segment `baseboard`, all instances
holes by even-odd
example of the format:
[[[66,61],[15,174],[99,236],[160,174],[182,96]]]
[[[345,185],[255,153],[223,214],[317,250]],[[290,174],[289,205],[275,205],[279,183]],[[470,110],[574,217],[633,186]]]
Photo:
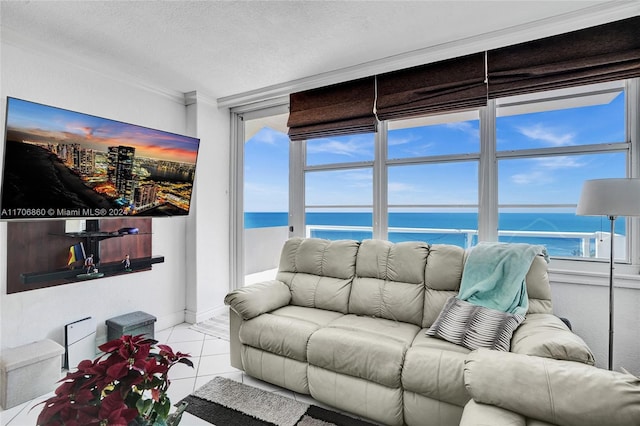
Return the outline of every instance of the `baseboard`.
[[[163,330],[185,322],[185,312],[181,310],[181,311],[174,312],[169,314],[158,317],[155,326],[155,331]]]
[[[221,305],[204,311],[194,312],[190,310],[185,310],[184,321],[188,323],[193,324],[204,321],[210,318],[223,313],[229,308],[225,305]]]

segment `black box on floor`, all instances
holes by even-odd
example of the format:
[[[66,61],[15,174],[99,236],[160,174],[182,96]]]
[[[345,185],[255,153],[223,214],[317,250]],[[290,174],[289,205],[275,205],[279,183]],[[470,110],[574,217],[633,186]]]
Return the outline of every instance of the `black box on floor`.
[[[143,334],[147,337],[153,339],[154,337],[154,324],[157,319],[156,317],[147,313],[141,311],[137,311],[106,320],[106,324],[108,329],[108,341],[119,338],[124,335],[131,335],[133,336]]]

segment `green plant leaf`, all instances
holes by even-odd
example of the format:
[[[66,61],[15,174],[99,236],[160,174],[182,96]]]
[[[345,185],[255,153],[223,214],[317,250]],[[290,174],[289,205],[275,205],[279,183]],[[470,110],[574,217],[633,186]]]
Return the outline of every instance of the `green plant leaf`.
[[[186,358],[182,358],[178,360],[178,362],[184,364],[193,368],[194,365],[192,361]]]
[[[153,401],[149,399],[139,399],[136,404],[136,408],[137,408],[139,413],[143,415],[145,415],[151,410],[153,403]]]
[[[171,404],[169,398],[163,398],[165,399],[160,402],[155,403],[155,410],[158,414],[158,417],[163,417],[161,418],[166,419],[168,415],[171,408]]]

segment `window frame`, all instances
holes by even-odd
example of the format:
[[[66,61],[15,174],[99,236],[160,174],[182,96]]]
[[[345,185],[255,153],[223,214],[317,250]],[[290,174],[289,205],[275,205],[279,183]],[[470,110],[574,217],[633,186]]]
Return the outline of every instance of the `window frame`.
[[[374,159],[370,161],[306,166],[306,141],[290,142],[289,213],[290,236],[304,237],[306,233],[305,214],[307,207],[305,201],[305,174],[310,171],[350,169],[364,167],[373,169],[373,205],[360,207],[371,207],[373,212],[373,238],[386,239],[388,234],[388,166],[404,164],[421,164],[454,161],[478,161],[478,241],[498,241],[498,211],[501,206],[498,202],[498,161],[504,159],[606,152],[627,152],[627,176],[636,178],[640,176],[640,78],[624,80],[626,125],[626,138],[625,142],[526,149],[515,151],[496,151],[496,115],[500,99],[489,99],[486,106],[478,108],[480,123],[480,152],[476,154],[461,154],[388,160],[388,121],[380,122],[374,140]],[[238,286],[238,265],[242,265],[242,260],[234,259],[242,256],[242,242],[238,243],[238,237],[242,235],[242,196],[233,196],[234,191],[242,191],[242,143],[236,142],[242,139],[242,133],[239,129],[244,111],[232,112],[231,134],[236,146],[232,152],[232,211],[231,217],[237,219],[232,224],[231,247],[232,261],[232,285]],[[616,261],[619,276],[638,274],[640,270],[640,218],[626,218],[626,227],[628,235],[628,262]],[[561,274],[583,275],[602,272],[607,259],[579,258],[555,258],[551,259],[550,268]],[[286,105],[282,98],[280,106]]]
[[[503,159],[534,158],[553,156],[616,152],[626,152],[627,170],[625,175],[636,177],[639,160],[633,154],[637,151],[639,122],[633,116],[633,100],[640,99],[638,78],[624,81],[626,121],[627,125],[625,142],[606,143],[498,151],[496,141],[496,120],[500,99],[490,99],[485,107],[478,108],[480,124],[480,153],[453,154],[422,157],[400,158],[389,159],[387,155],[388,151],[388,121],[381,121],[376,138],[376,153],[374,161],[307,166],[305,159],[303,171],[330,170],[374,166],[373,197],[373,231],[374,238],[386,239],[388,235],[388,210],[393,207],[388,202],[388,170],[389,166],[420,164],[435,164],[449,162],[478,161],[478,205],[460,205],[464,207],[477,208],[478,214],[478,241],[498,241],[498,214],[501,208],[506,208],[511,206],[499,204],[498,197],[499,190],[498,169],[498,162]],[[623,265],[638,265],[640,237],[636,218],[626,218],[629,237],[627,241],[628,260],[617,262]],[[572,269],[579,268],[572,262],[601,262],[597,259],[553,257],[555,261],[566,263]],[[309,206],[305,206],[301,212],[304,222],[304,213]],[[572,203],[563,207],[575,207]],[[331,207],[350,207],[335,205]],[[307,145],[304,140],[301,145]]]
[[[586,144],[566,145],[555,147],[512,149],[495,151],[495,171],[497,176],[500,160],[540,158],[570,155],[579,155],[613,153],[624,153],[626,165],[625,175],[632,178],[631,165],[634,160],[630,128],[629,124],[633,119],[630,114],[631,94],[637,87],[638,78],[620,81],[603,83],[548,92],[542,92],[534,95],[535,100],[516,103],[520,106],[542,102],[577,99],[604,93],[624,92],[625,98],[624,112],[626,128],[623,142],[606,142]],[[638,249],[633,247],[633,242],[639,240],[640,236],[631,223],[635,219],[625,218],[628,238],[626,238],[626,259],[616,259],[616,263],[626,269],[630,266],[639,263],[635,260],[639,254]],[[498,216],[501,209],[516,208],[544,208],[548,207],[557,208],[575,208],[576,204],[499,204],[499,186],[496,185],[496,223],[495,230],[499,227]],[[552,256],[553,264],[559,264],[570,269],[581,268],[572,262],[606,263],[609,259],[570,257]],[[509,105],[510,98],[498,98],[496,102],[502,101],[504,105]],[[494,105],[496,116],[500,105]],[[518,95],[513,98],[521,98],[527,95]],[[537,113],[547,109],[536,109]],[[494,127],[497,134],[497,122]],[[635,86],[632,80],[636,80]]]

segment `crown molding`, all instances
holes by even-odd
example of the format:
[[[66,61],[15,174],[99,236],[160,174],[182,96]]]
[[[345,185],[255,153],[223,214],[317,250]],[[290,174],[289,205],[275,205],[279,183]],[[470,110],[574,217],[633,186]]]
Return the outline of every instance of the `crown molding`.
[[[200,104],[204,103],[212,106],[217,107],[217,101],[215,98],[201,92],[202,91],[197,91],[193,91],[187,92],[183,94],[183,102],[185,106],[187,106],[200,103]]]
[[[217,98],[217,106],[232,108],[263,101],[273,98],[287,96],[292,93],[402,69],[466,55],[564,33],[630,17],[640,15],[640,2],[632,0],[606,2],[576,11],[491,32],[396,55],[365,63],[262,88],[233,95]]]
[[[10,28],[3,27],[1,35],[2,43],[24,50],[39,56],[45,56],[60,60],[90,73],[148,92],[155,94],[182,105],[187,105],[188,98],[188,94],[151,84],[133,75],[115,70],[108,70],[98,69],[89,61],[71,53],[67,50],[58,47],[54,47],[39,40],[26,36],[22,33]],[[199,101],[204,101],[214,105],[218,105],[216,99],[198,92],[197,97]]]

